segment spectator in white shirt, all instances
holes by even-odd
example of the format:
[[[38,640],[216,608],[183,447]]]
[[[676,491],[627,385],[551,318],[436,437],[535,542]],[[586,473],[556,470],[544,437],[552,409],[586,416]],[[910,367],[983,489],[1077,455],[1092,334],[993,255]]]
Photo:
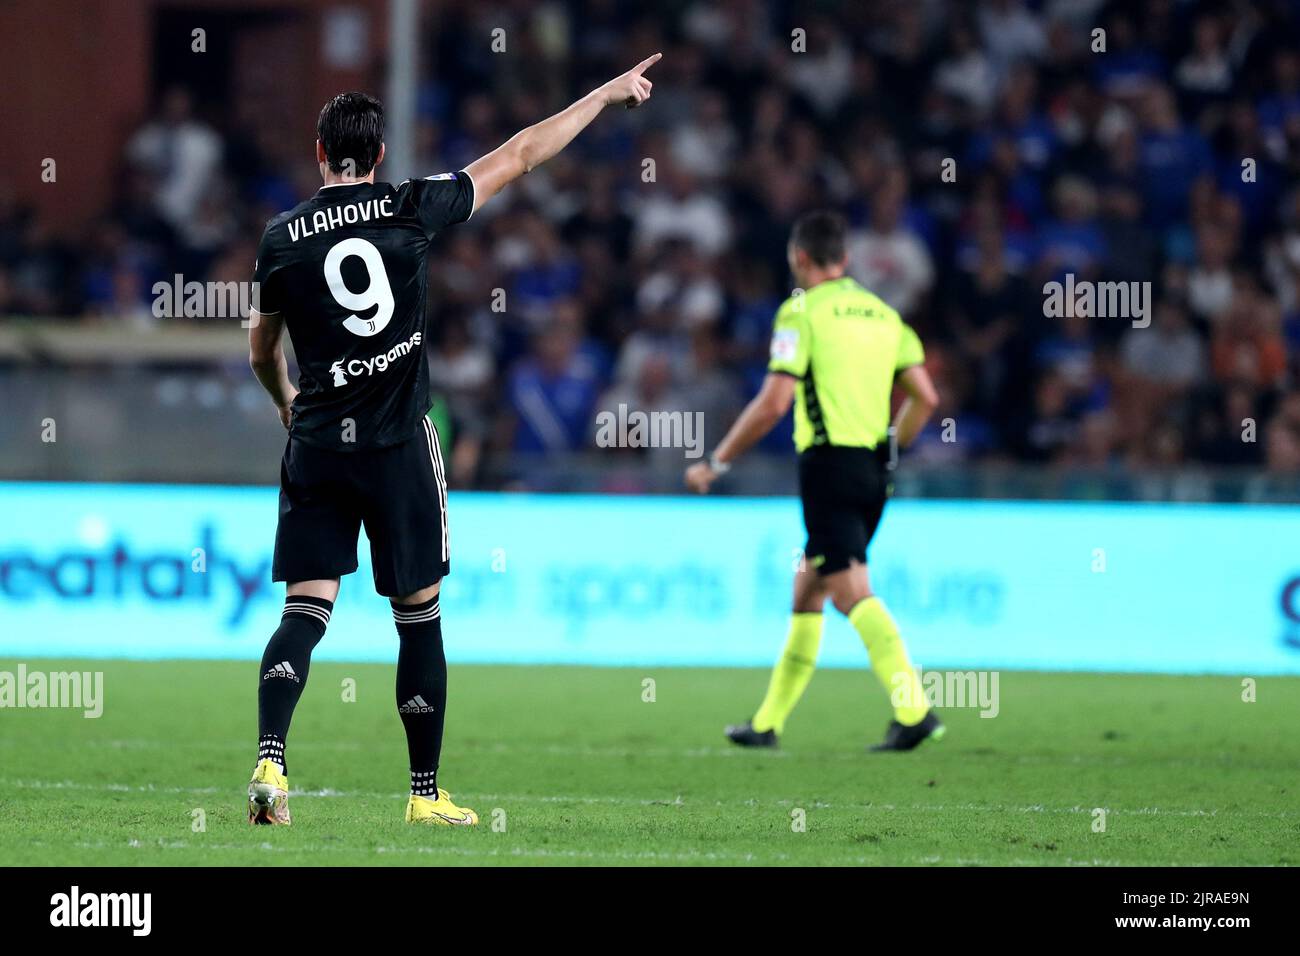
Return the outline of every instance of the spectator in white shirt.
[[[851,234],[849,244],[849,274],[905,316],[915,313],[934,281],[935,273],[930,254],[923,240],[903,223],[906,195],[905,177],[900,170],[886,175],[884,183],[873,197],[869,227],[864,231]]]

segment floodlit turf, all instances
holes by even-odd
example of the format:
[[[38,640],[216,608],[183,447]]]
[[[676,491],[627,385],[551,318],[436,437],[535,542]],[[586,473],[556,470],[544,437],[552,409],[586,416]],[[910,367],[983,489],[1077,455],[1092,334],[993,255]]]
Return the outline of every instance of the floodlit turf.
[[[105,711],[99,720],[60,710],[0,710],[0,862],[18,864],[326,865],[569,864],[1300,864],[1300,678],[1261,678],[1256,703],[1242,703],[1239,678],[1002,673],[999,716],[982,720],[976,710],[947,710],[948,738],[909,755],[866,755],[888,720],[884,698],[865,671],[819,671],[777,752],[739,752],[720,736],[723,724],[749,715],[768,677],[760,670],[612,669],[454,666],[442,783],[483,818],[476,830],[404,826],[405,746],[393,699],[391,666],[315,664],[289,740],[292,828],[250,828],[245,821],[244,793],[254,748],[256,663],[31,661],[29,669],[104,671]],[[356,703],[342,701],[346,678],[356,680]],[[653,677],[655,702],[643,702],[645,679]],[[1095,808],[1105,808],[1105,832],[1095,832]]]

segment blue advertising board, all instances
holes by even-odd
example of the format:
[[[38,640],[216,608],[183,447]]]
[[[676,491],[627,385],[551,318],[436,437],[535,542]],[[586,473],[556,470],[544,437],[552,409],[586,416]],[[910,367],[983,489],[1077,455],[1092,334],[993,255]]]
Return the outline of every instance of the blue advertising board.
[[[892,502],[871,552],[872,583],[896,616],[918,663],[925,667],[1052,669],[1258,675],[1300,672],[1300,509],[1260,506],[899,500]],[[783,643],[792,572],[801,557],[802,532],[797,502],[786,498],[750,499],[452,493],[450,506],[452,567],[442,598],[447,654],[452,661],[626,665],[769,665]],[[269,581],[278,496],[270,488],[0,483],[0,656],[257,659],[278,621],[284,588]],[[360,572],[346,579],[319,659],[389,661],[395,656],[396,639],[387,602],[374,594],[363,535]],[[865,653],[851,629],[831,610],[821,660],[824,666],[865,666]]]

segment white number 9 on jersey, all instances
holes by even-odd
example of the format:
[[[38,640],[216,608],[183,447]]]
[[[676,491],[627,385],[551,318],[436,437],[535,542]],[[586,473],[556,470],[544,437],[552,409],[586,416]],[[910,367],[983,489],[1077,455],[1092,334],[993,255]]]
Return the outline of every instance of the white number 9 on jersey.
[[[329,250],[324,262],[324,274],[331,293],[340,305],[355,312],[377,308],[372,319],[361,319],[354,313],[343,322],[343,327],[355,335],[366,337],[374,335],[387,326],[394,312],[394,298],[379,250],[371,242],[359,237],[351,237],[336,244]],[[350,256],[359,257],[365,265],[369,276],[369,283],[362,292],[353,292],[346,286],[341,271],[342,262]]]

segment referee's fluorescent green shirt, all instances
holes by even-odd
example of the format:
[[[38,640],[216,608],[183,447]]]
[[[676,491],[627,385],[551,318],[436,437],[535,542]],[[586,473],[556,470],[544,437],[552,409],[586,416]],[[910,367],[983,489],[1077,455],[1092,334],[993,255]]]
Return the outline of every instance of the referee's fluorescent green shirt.
[[[794,441],[799,452],[814,446],[826,445],[873,448],[886,439],[890,423],[892,386],[896,372],[924,362],[921,340],[892,307],[847,276],[818,284],[806,292],[798,292],[783,303],[776,314],[768,371],[792,375],[800,381],[796,393]]]

